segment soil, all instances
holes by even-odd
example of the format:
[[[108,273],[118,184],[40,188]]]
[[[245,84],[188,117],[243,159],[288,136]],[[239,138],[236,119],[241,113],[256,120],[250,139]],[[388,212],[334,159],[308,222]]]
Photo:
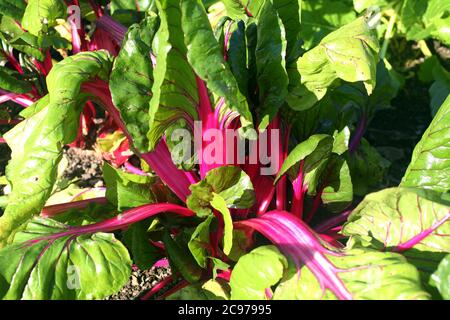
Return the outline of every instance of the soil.
[[[63,177],[70,180],[75,179],[78,186],[82,188],[91,187],[99,187],[104,185],[102,177],[102,167],[103,161],[100,154],[92,150],[88,150],[77,148],[66,148],[64,153],[68,160],[68,165],[63,175]]]
[[[147,270],[133,270],[129,282],[119,292],[105,299],[106,300],[135,300],[140,298],[154,286],[161,281],[170,275],[171,273],[169,268],[159,267],[158,268],[154,267],[154,268]]]

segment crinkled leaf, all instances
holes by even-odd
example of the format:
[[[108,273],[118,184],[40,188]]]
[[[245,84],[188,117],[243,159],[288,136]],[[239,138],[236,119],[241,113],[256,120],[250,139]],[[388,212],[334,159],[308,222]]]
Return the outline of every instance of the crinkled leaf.
[[[150,58],[152,40],[157,29],[158,25],[158,18],[151,14],[140,23],[130,27],[123,41],[121,50],[114,62],[109,84],[113,102],[120,112],[122,118],[129,133],[133,139],[134,146],[139,150],[145,151],[148,150],[148,143],[146,137],[149,127],[149,102],[152,97],[153,71],[152,62]]]
[[[230,281],[231,295],[231,300],[267,300],[265,289],[270,288],[279,282],[283,275],[283,271],[288,265],[287,259],[280,252],[275,246],[269,245],[258,247],[240,258],[233,270]]]
[[[400,185],[407,187],[415,187],[433,190],[440,192],[446,192],[450,190],[450,100],[450,96],[448,96],[435,116],[419,142],[414,149],[411,161],[408,167]]]
[[[57,166],[62,156],[62,149],[64,145],[71,142],[75,139],[78,128],[79,116],[85,100],[80,101],[79,95],[81,83],[96,76],[105,79],[109,73],[111,62],[109,54],[105,51],[84,52],[65,59],[54,66],[47,78],[47,85],[49,92],[49,105],[16,126],[4,135],[5,139],[12,150],[11,160],[7,168],[7,177],[12,187],[9,204],[0,220],[0,247],[5,245],[16,229],[40,212],[51,192],[56,179],[57,171]]]
[[[112,234],[100,233],[87,235],[71,236],[62,236],[51,239],[53,233],[66,231],[68,226],[49,219],[35,218],[24,231],[17,234],[14,243],[0,251],[0,296],[4,299],[31,299],[35,300],[50,299],[102,299],[118,291],[128,281],[131,270],[131,261],[127,250]],[[41,237],[41,241],[36,240]]]
[[[450,243],[448,239],[450,232],[450,203],[442,200],[439,194],[408,188],[390,188],[381,191],[369,194],[352,212],[343,228],[342,233],[352,237],[352,241],[366,246],[370,246],[380,249],[399,251],[405,251],[413,248],[420,251],[439,252],[450,252]]]

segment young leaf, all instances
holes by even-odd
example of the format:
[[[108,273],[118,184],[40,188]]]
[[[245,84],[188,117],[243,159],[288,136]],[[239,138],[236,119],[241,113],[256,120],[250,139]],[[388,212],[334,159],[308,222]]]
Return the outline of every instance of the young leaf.
[[[149,14],[140,24],[136,24],[130,27],[122,43],[122,48],[114,62],[114,64],[111,74],[109,85],[113,102],[120,112],[122,118],[129,133],[133,139],[134,146],[139,150],[144,151],[148,151],[148,142],[146,138],[146,134],[149,128],[149,102],[152,97],[153,71],[152,61],[149,56],[151,52],[151,45],[159,23],[159,18],[155,15]]]
[[[450,190],[450,99],[450,95],[444,102],[435,116],[419,142],[414,149],[410,165],[408,167],[400,185],[406,187],[415,187],[433,190],[439,192],[446,192]]]
[[[0,297],[4,299],[29,299],[34,300],[57,299],[102,299],[118,291],[128,281],[131,270],[131,261],[127,250],[112,234],[100,233],[71,236],[52,237],[56,232],[67,230],[68,226],[49,219],[36,218],[27,225],[25,230],[17,234],[13,244],[0,250]]]
[[[284,269],[288,266],[287,260],[279,251],[275,246],[270,245],[268,246],[261,246],[253,250],[249,253],[241,257],[234,268],[230,279],[231,295],[231,300],[266,300],[266,290],[277,284],[282,277]]]
[[[351,236],[353,242],[360,243],[364,246],[370,246],[378,249],[398,251],[402,252],[413,248],[420,251],[439,252],[450,252],[450,243],[447,238],[450,233],[450,214],[449,203],[444,201],[440,195],[431,191],[427,192],[408,188],[391,188],[367,195],[363,201],[352,212],[342,230],[343,235]]]

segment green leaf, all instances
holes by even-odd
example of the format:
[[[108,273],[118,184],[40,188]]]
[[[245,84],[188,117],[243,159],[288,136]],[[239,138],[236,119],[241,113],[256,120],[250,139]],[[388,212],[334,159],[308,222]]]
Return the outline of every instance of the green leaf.
[[[406,259],[399,254],[378,252],[371,250],[353,249],[339,255],[326,255],[331,263],[339,269],[338,275],[355,300],[404,300],[429,299],[429,295],[421,287],[419,274],[413,266],[407,263]],[[297,300],[336,299],[335,295],[329,290],[324,291],[311,271],[306,266],[298,270],[291,264],[274,293],[274,300]]]
[[[144,176],[128,173],[122,170],[113,168],[112,166],[107,163],[103,164],[103,175],[106,185],[106,196],[109,202],[115,205],[119,211],[121,211],[142,205],[154,202],[156,199],[151,190],[151,186],[155,182],[153,177],[148,176]]]
[[[187,57],[190,64],[196,73],[206,84],[209,89],[215,94],[220,97],[224,97],[229,107],[240,114],[240,120],[244,131],[253,127],[252,115],[250,111],[245,97],[239,90],[237,82],[224,59],[223,54],[210,26],[207,15],[200,0],[187,0],[181,2],[181,8],[182,14],[181,25],[185,36],[184,40],[187,48]]]
[[[187,199],[187,204],[190,209],[194,211],[200,216],[210,215],[211,211],[208,207],[213,199],[213,192],[216,193],[224,199],[228,208],[243,209],[250,208],[254,204],[255,198],[254,190],[249,176],[243,170],[238,167],[232,166],[223,166],[209,170],[204,179],[197,183],[190,186],[191,194]]]
[[[102,299],[118,291],[128,281],[131,271],[131,261],[127,250],[112,234],[100,233],[76,236],[65,235],[56,236],[55,233],[67,231],[68,226],[49,219],[44,219],[39,217],[30,222],[25,230],[17,234],[13,244],[0,250],[0,297],[4,299],[29,299],[36,300],[55,299]]]
[[[0,3],[0,14],[6,16],[10,17],[17,20],[21,20],[22,17],[25,11],[26,6],[26,2],[24,1],[10,0],[2,0]]]
[[[436,272],[432,274],[431,281],[432,285],[438,288],[440,293],[445,300],[450,300],[450,254],[448,254],[440,263]]]
[[[156,2],[159,9],[161,21],[161,25],[156,35],[157,39],[156,66],[154,73],[155,80],[152,88],[153,96],[150,102],[149,125],[150,130],[147,134],[149,141],[149,149],[153,150],[166,130],[172,127],[181,128],[186,124],[198,119],[197,108],[199,101],[195,77],[195,75],[187,60],[186,55],[187,50],[184,42],[183,31],[181,27],[181,13],[178,0],[165,0]]]
[[[371,146],[367,140],[363,138],[355,152],[352,154],[347,154],[346,158],[350,171],[352,179],[354,193],[359,196],[363,196],[372,191],[379,188],[387,171],[390,166],[390,162],[381,156],[379,152],[372,146]]]
[[[450,233],[450,211],[449,203],[442,200],[440,195],[433,192],[406,188],[390,188],[381,191],[369,194],[352,212],[343,228],[342,233],[351,237],[351,243],[360,243],[364,246],[370,246],[378,249],[400,251],[406,251],[410,249],[431,252],[450,252],[450,243],[447,238]]]
[[[81,83],[97,76],[105,80],[109,72],[111,63],[109,54],[105,51],[85,52],[66,58],[54,66],[47,77],[47,85],[49,93],[49,105],[16,126],[3,136],[12,150],[11,159],[6,170],[7,177],[12,187],[9,203],[3,215],[0,219],[0,247],[4,246],[11,238],[15,231],[35,215],[40,212],[51,193],[57,174],[57,166],[62,156],[62,149],[64,145],[71,142],[75,139],[78,128],[79,116],[85,101],[83,96],[79,96]]]
[[[247,47],[246,30],[245,25],[242,20],[232,24],[230,32],[231,32],[229,43],[229,47],[227,52],[228,60],[227,60],[231,70],[238,84],[239,89],[244,95],[248,96],[249,77],[250,77],[248,68],[247,67]]]
[[[321,197],[323,203],[330,211],[339,212],[347,207],[353,201],[353,187],[349,168],[347,162],[343,157],[333,156],[329,162],[328,167],[325,171],[327,175],[322,179],[326,180],[324,182],[325,187],[322,192]]]
[[[210,226],[214,216],[210,215],[206,219],[197,226],[192,234],[188,244],[189,249],[199,266],[206,268],[206,264],[208,255],[208,251],[207,248],[209,244],[210,240]]]
[[[187,246],[183,243],[179,243],[171,237],[171,235],[167,231],[163,233],[163,240],[169,259],[169,261],[173,270],[178,270],[181,274],[188,282],[193,283],[199,281],[201,277],[202,273],[202,269],[198,266],[197,262],[192,255],[189,250]]]
[[[149,129],[149,102],[152,97],[153,71],[152,61],[149,57],[151,50],[151,45],[155,34],[159,24],[159,20],[157,16],[153,14],[149,14],[140,24],[136,24],[130,27],[123,41],[121,50],[114,62],[109,84],[113,102],[119,111],[129,133],[132,137],[134,146],[139,150],[145,151],[148,150],[148,142],[146,136]]]
[[[67,14],[65,5],[63,1],[59,0],[29,0],[22,19],[22,27],[27,30],[32,34],[37,36],[42,31],[47,32],[48,28],[57,25],[56,19],[65,19]]]
[[[213,192],[213,198],[210,203],[212,207],[221,213],[223,218],[224,224],[223,246],[223,250],[226,255],[230,253],[233,243],[233,223],[231,215],[229,209],[227,208],[227,204],[224,198],[217,194]]]
[[[227,16],[228,16],[234,20],[238,19],[246,21],[250,17],[254,17],[258,16],[259,12],[264,1],[238,0],[226,0],[222,1],[225,6],[227,12]]]
[[[450,190],[450,99],[450,95],[443,103],[419,142],[414,149],[410,165],[408,167],[400,185],[407,187],[415,187],[433,190],[440,192],[446,192]]]
[[[137,265],[140,270],[147,270],[151,268],[157,261],[163,257],[161,251],[156,248],[149,243],[149,237],[147,231],[149,225],[149,221],[140,221],[129,226],[127,230],[123,234],[123,240],[124,244],[128,247],[132,257],[133,262]]]
[[[283,275],[283,271],[288,265],[287,259],[279,251],[275,246],[269,245],[258,247],[240,258],[233,270],[230,281],[231,295],[231,300],[267,300],[265,289],[270,288],[279,282]]]
[[[311,136],[306,140],[297,145],[289,154],[283,163],[275,180],[275,183],[292,167],[298,164],[298,163],[314,153],[315,150],[322,149],[321,146],[325,146],[325,153],[320,152],[320,155],[313,157],[316,158],[323,158],[324,154],[329,154],[332,149],[332,143],[333,139],[331,136],[323,134],[317,134]],[[312,169],[317,161],[311,161],[310,169]],[[305,171],[308,171],[305,167]]]
[[[257,38],[256,53],[257,81],[258,81],[261,115],[261,120],[259,126],[260,130],[266,128],[283,103],[287,94],[288,79],[285,67],[286,46],[285,31],[280,19],[274,10],[270,1],[264,1],[264,5],[261,8],[258,18]]]
[[[352,82],[363,81],[367,92],[370,94],[375,86],[376,72],[376,67],[378,59],[377,53],[379,48],[376,34],[369,27],[365,17],[361,17],[329,34],[315,47],[303,55],[297,62],[297,68],[301,75],[301,83],[309,92],[313,93],[316,99],[319,100],[323,98],[328,89],[338,78],[348,82]]]
[[[28,93],[31,89],[31,84],[28,82],[19,78],[20,74],[16,72],[1,66],[0,71],[0,88],[11,92],[18,93]]]
[[[429,92],[431,99],[430,103],[431,111],[432,116],[434,117],[438,111],[440,107],[448,96],[450,91],[450,73],[445,70],[442,66],[438,65],[434,68],[433,73],[434,83],[429,87]]]
[[[300,49],[300,32],[302,24],[304,25],[304,15],[302,11],[302,4],[304,0],[273,0],[273,6],[277,11],[279,16],[283,23],[286,36],[287,45],[286,52],[286,61],[288,64],[298,58],[299,53]]]

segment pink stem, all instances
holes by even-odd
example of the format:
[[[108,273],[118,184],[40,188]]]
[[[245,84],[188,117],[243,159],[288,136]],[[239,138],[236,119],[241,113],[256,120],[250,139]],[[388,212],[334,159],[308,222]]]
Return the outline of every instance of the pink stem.
[[[52,217],[64,212],[65,212],[71,209],[77,209],[81,210],[86,208],[92,203],[102,204],[106,204],[108,200],[104,197],[100,197],[98,198],[94,198],[90,199],[71,202],[60,204],[53,205],[49,206],[43,208],[41,212],[41,216],[46,217]]]
[[[323,188],[320,189],[320,190],[314,198],[312,208],[311,210],[306,217],[305,220],[306,223],[309,223],[312,219],[316,213],[322,202],[322,198]]]
[[[148,163],[152,169],[173,192],[184,202],[186,202],[187,197],[190,193],[189,185],[199,182],[198,179],[194,173],[184,171],[179,169],[173,164],[169,150],[164,140],[161,140],[153,152],[141,154],[142,159]]]
[[[116,21],[110,16],[105,14],[104,13],[97,21],[97,27],[105,31],[110,34],[111,37],[115,40],[118,45],[120,45],[127,31],[127,28]]]
[[[31,99],[22,94],[17,94],[13,93],[0,89],[0,104],[9,100],[10,100],[24,107],[27,107],[34,103]]]
[[[173,276],[168,276],[168,277],[164,279],[151,288],[145,295],[140,298],[140,300],[148,300],[157,293],[173,281]]]
[[[138,175],[144,176],[148,176],[147,175],[145,172],[138,168],[134,166],[130,163],[127,160],[124,165],[125,169],[131,173]]]
[[[10,120],[0,120],[0,125],[15,125],[23,121],[24,120],[20,120],[12,119]]]
[[[157,300],[161,300],[164,299],[174,293],[180,290],[189,285],[189,284],[190,283],[185,280],[181,280],[179,283],[172,288],[168,290],[157,298]]]
[[[354,135],[351,139],[349,145],[349,151],[350,153],[354,153],[358,147],[366,129],[367,122],[367,118],[364,113],[361,117]]]
[[[410,249],[419,243],[424,239],[434,232],[435,230],[447,221],[450,217],[450,212],[449,210],[445,216],[444,214],[444,217],[440,219],[429,228],[425,230],[424,230],[409,240],[405,242],[398,245],[396,245],[398,246],[392,250],[395,252],[403,252]]]
[[[314,228],[315,231],[321,233],[327,232],[329,229],[334,227],[346,221],[347,221],[348,216],[351,214],[352,210],[348,210],[325,221],[321,223],[315,227]]]
[[[293,185],[293,197],[291,210],[292,214],[300,219],[302,219],[303,215],[304,197],[306,192],[306,187],[305,189],[303,178],[304,180],[303,174],[304,160],[300,160],[300,165],[299,172],[297,177],[293,182],[292,187]]]
[[[194,212],[184,207],[169,203],[158,203],[156,204],[149,204],[140,206],[126,211],[115,217],[96,223],[83,226],[70,227],[65,231],[60,232],[27,241],[26,244],[32,244],[68,236],[78,236],[84,234],[90,234],[100,232],[109,232],[123,228],[129,225],[145,219],[163,212],[171,212],[186,217],[195,216]]]

